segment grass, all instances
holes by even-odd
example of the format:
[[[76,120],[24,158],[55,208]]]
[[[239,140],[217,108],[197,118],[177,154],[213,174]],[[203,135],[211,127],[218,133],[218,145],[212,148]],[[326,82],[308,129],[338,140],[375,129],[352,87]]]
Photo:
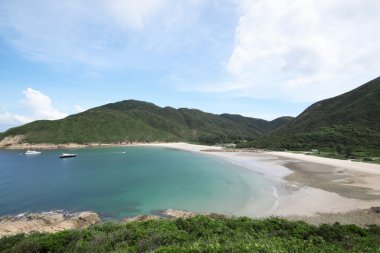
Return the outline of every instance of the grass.
[[[232,218],[196,216],[192,218],[171,220],[164,219],[129,223],[125,224],[107,223],[93,226],[87,229],[62,231],[54,234],[42,233],[35,233],[28,235],[21,234],[0,239],[0,252],[145,252],[277,252],[380,252],[380,227],[373,225],[368,228],[360,228],[354,225],[339,225],[341,224],[313,226],[300,221],[296,222],[275,218],[260,220],[242,217],[238,218]]]
[[[321,157],[331,158],[335,159],[346,160],[350,160],[354,161],[372,163],[376,164],[380,164],[380,155],[374,154],[374,152],[372,151],[362,151],[354,152],[349,156],[348,156],[344,154],[338,154],[336,151],[332,150],[321,150],[323,151],[311,152],[301,152],[310,155]]]

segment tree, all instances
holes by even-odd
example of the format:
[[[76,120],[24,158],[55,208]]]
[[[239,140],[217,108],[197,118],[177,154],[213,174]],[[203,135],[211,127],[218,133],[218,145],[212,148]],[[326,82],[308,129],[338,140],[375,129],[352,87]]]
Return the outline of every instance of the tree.
[[[350,146],[346,146],[344,152],[345,150],[345,154],[347,158],[351,156],[352,154],[352,148]]]
[[[339,156],[340,154],[341,156],[343,149],[341,145],[337,145],[339,146],[336,146],[336,150]]]

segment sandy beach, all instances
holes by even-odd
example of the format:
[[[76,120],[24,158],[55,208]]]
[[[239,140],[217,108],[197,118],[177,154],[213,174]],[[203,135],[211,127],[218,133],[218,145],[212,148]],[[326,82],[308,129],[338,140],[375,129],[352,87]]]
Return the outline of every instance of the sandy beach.
[[[303,220],[313,224],[330,223],[339,222],[343,224],[356,224],[360,226],[365,226],[369,224],[380,224],[380,211],[371,207],[380,207],[380,165],[344,160],[339,160],[285,152],[243,151],[232,152],[221,147],[215,147],[182,143],[155,143],[145,144],[138,143],[134,144],[112,145],[100,145],[104,146],[137,146],[160,147],[183,150],[212,156],[223,159],[244,169],[250,170],[263,176],[273,184],[273,192],[268,197],[273,199],[275,204],[269,209],[259,213],[253,212],[255,199],[248,200],[246,205],[234,215],[241,216],[241,215],[260,218],[272,216],[280,216],[295,220]],[[83,146],[73,144],[69,147],[83,148]]]
[[[274,215],[312,215],[323,212],[348,212],[359,208],[363,209],[375,206],[380,206],[380,165],[346,160],[333,159],[288,152],[240,151],[235,152],[227,151],[220,147],[209,146],[184,143],[142,143],[100,144],[95,143],[83,145],[74,143],[60,145],[16,143],[20,140],[10,140],[13,144],[7,147],[11,149],[36,149],[79,148],[124,146],[138,146],[163,147],[201,153],[214,156],[228,161],[239,166],[256,172],[286,189],[286,193],[278,192],[278,207],[263,214],[263,216]]]
[[[159,144],[147,144],[145,145],[178,149],[202,153],[215,156],[265,176],[269,180],[278,186],[276,197],[277,201],[276,207],[262,213],[259,217],[282,216],[292,219],[301,219],[313,223],[335,222],[346,223],[354,223],[358,225],[375,224],[380,224],[380,215],[369,208],[380,206],[380,165],[344,160],[340,160],[283,152],[224,152],[222,148],[182,143],[163,143]],[[241,211],[242,215],[249,215],[249,204]]]

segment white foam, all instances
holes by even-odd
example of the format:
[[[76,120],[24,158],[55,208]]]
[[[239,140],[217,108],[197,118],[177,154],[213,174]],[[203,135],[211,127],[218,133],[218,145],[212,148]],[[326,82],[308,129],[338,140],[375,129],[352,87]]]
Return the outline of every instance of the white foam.
[[[279,197],[278,192],[275,186],[272,185],[272,194],[275,199],[275,201],[272,207],[271,206],[271,210],[277,210],[279,203]]]

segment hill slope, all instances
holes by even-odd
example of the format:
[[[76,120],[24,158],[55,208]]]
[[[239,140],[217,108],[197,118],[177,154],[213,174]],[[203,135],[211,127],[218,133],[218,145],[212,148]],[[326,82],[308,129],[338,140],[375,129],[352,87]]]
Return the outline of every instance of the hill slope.
[[[251,146],[264,147],[270,148],[302,150],[313,148],[335,148],[336,145],[349,146],[357,150],[362,149],[369,149],[380,150],[380,77],[379,77],[351,91],[335,97],[317,102],[312,105],[294,119],[279,127],[269,136],[259,138],[247,145]]]
[[[127,100],[94,108],[78,114],[69,116],[61,120],[49,121],[45,120],[37,121],[18,127],[10,129],[3,134],[0,139],[7,136],[24,135],[26,142],[33,143],[87,143],[92,142],[111,143],[127,141],[190,141],[206,143],[227,142],[244,139],[251,139],[274,130],[290,119],[269,121],[228,114],[217,115],[194,109],[181,108],[177,109],[169,107],[162,108],[151,103],[133,100]]]
[[[212,218],[204,216],[198,216],[186,219],[164,219],[145,221],[137,221],[123,224],[111,223],[106,223],[95,225],[83,230],[69,230],[56,233],[33,233],[29,235],[21,234],[0,238],[0,252],[8,253],[13,252],[131,252],[247,252],[332,252],[336,253],[351,252],[378,252],[380,245],[380,227],[373,225],[368,228],[361,228],[354,225],[341,225],[337,223],[330,225],[324,224],[317,227],[300,221],[296,222],[277,218],[273,218],[262,220],[256,220],[244,217],[238,218],[227,218],[214,214]]]

